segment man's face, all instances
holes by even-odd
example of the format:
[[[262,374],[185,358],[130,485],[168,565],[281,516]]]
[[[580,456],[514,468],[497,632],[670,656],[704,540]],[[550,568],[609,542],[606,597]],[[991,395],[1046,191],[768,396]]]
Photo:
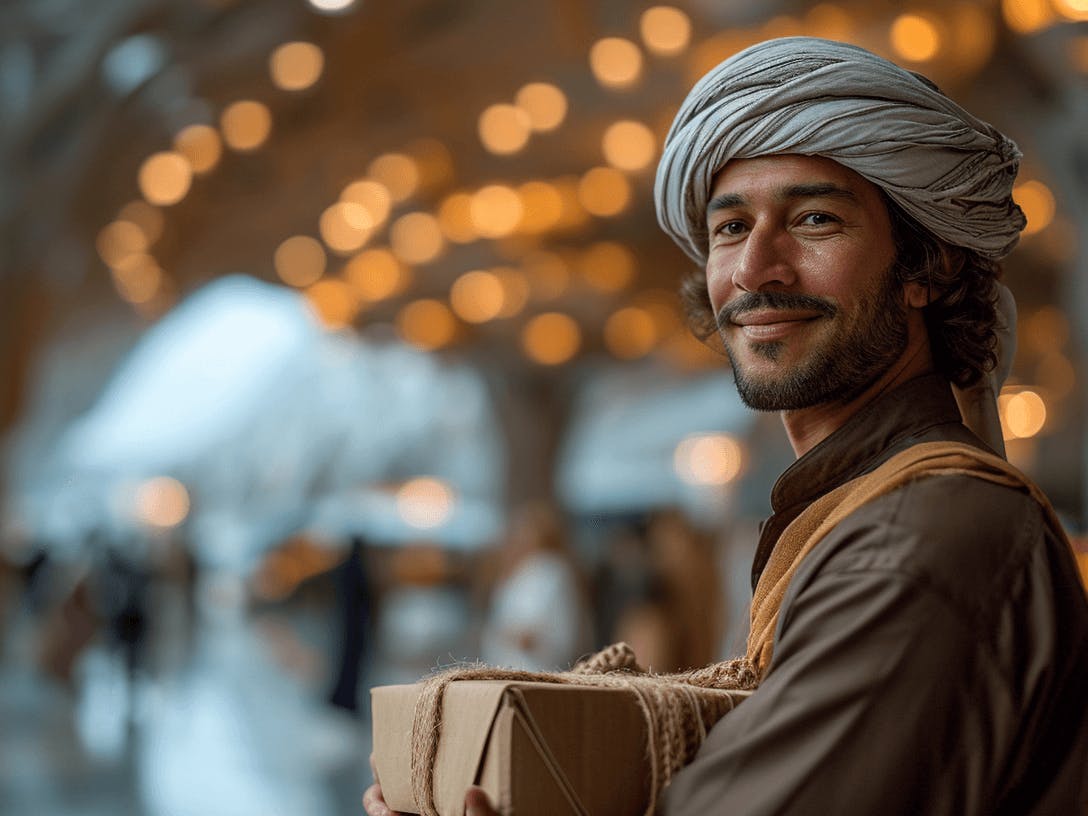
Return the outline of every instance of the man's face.
[[[846,403],[863,392],[901,356],[907,345],[908,330],[901,290],[891,274],[895,251],[887,208],[877,187],[843,166],[825,158],[784,155],[730,161],[716,176],[708,207],[709,254],[706,271],[708,292],[742,400],[752,408],[763,410],[794,410],[831,402]]]

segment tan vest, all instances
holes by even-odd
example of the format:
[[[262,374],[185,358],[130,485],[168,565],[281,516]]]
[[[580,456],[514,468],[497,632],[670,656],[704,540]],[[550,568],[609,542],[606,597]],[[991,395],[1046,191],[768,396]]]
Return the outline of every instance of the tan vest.
[[[916,479],[939,475],[966,475],[1018,489],[1029,494],[1043,509],[1048,523],[1056,536],[1068,541],[1062,527],[1047,498],[1031,480],[1002,458],[962,443],[946,442],[920,443],[894,456],[873,471],[846,483],[819,498],[799,515],[782,533],[757,583],[751,607],[751,626],[746,655],[760,676],[766,673],[772,659],[774,637],[782,602],[789,584],[804,558],[845,518],[864,505]]]

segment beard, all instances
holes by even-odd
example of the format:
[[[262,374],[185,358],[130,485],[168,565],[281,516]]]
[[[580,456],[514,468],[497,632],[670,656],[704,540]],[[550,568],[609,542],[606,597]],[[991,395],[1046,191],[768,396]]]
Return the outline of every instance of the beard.
[[[719,326],[726,326],[736,314],[759,308],[819,311],[824,315],[816,320],[840,321],[832,334],[810,345],[802,360],[781,374],[761,376],[745,370],[736,350],[722,332],[725,349],[733,367],[735,383],[742,401],[750,408],[762,411],[790,411],[830,403],[846,403],[857,397],[889,369],[905,350],[908,340],[906,313],[901,298],[902,287],[895,279],[890,266],[871,291],[860,297],[854,307],[853,319],[843,322],[840,309],[830,302],[812,296],[777,292],[748,292],[724,307],[718,317]],[[782,340],[749,344],[753,353],[773,362],[781,357],[784,347]]]

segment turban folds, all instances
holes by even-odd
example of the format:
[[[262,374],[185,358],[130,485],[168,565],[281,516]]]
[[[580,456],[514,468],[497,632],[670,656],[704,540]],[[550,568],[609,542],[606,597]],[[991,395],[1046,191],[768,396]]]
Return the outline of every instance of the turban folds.
[[[666,140],[656,177],[655,202],[660,225],[691,258],[705,265],[707,252],[706,207],[715,174],[731,159],[783,154],[822,156],[840,163],[883,189],[895,203],[936,237],[996,260],[1013,250],[1026,219],[1010,195],[1021,155],[1015,143],[944,96],[927,80],[857,46],[818,38],[790,37],[763,42],[743,50],[714,68],[695,85],[677,114]]]

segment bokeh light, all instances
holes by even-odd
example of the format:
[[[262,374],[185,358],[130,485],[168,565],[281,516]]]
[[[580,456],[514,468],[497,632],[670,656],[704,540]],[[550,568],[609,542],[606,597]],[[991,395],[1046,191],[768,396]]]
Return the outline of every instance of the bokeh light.
[[[569,287],[571,275],[570,265],[557,253],[545,250],[537,250],[522,257],[521,266],[528,278],[532,297],[542,301],[552,300],[561,296]]]
[[[445,242],[436,218],[431,214],[423,212],[406,213],[391,224],[389,236],[392,251],[400,260],[410,265],[428,263],[439,257],[445,248]]]
[[[1029,438],[1038,434],[1045,425],[1047,414],[1046,404],[1039,394],[1031,390],[1025,390],[1013,393],[1002,393],[998,400],[1000,418],[1006,439]]]
[[[194,173],[199,175],[211,171],[218,163],[222,154],[222,142],[218,131],[209,125],[199,124],[194,124],[182,128],[176,135],[174,139],[174,147],[177,152],[184,156],[189,163]]]
[[[938,53],[941,44],[939,31],[933,22],[919,14],[902,14],[893,21],[890,31],[891,46],[901,57],[914,62],[922,62],[930,60]]]
[[[111,268],[111,276],[116,290],[122,299],[134,305],[150,304],[160,293],[164,283],[164,273],[154,257],[145,253],[135,253],[128,256]]]
[[[1027,219],[1027,224],[1022,234],[1026,236],[1037,234],[1046,228],[1053,220],[1056,210],[1056,203],[1053,195],[1048,187],[1038,180],[1026,180],[1014,186],[1013,195],[1014,199],[1022,209]]]
[[[528,181],[518,186],[517,191],[521,204],[521,219],[518,227],[523,233],[536,234],[545,232],[559,225],[563,215],[563,198],[554,185],[541,181]]]
[[[641,74],[643,60],[641,52],[635,44],[629,40],[617,37],[609,37],[599,40],[591,47],[589,57],[592,73],[602,86],[617,89],[629,88],[637,82]]]
[[[498,316],[504,318],[511,317],[521,312],[529,300],[531,293],[531,285],[526,275],[520,270],[510,267],[496,267],[492,271],[501,283],[503,290],[503,301]]]
[[[643,12],[640,17],[639,25],[641,38],[649,51],[662,56],[672,56],[680,53],[688,46],[691,36],[691,22],[687,14],[677,8],[669,6],[653,6]]]
[[[631,306],[622,308],[610,315],[605,324],[603,334],[605,345],[615,357],[626,360],[640,358],[652,351],[658,339],[657,330],[653,317],[645,309]]]
[[[528,143],[531,127],[531,120],[526,111],[515,105],[500,103],[487,107],[481,114],[478,121],[478,134],[485,149],[492,153],[500,155],[509,155],[519,152]]]
[[[149,243],[146,235],[136,224],[126,220],[117,220],[108,224],[99,231],[96,240],[96,249],[103,262],[113,269],[131,255],[146,252]]]
[[[558,312],[547,312],[536,316],[527,322],[521,331],[521,344],[526,355],[535,362],[545,365],[558,365],[566,362],[575,356],[581,344],[581,331],[576,321],[568,315]]]
[[[283,44],[275,49],[269,59],[269,70],[274,84],[282,90],[297,91],[311,87],[321,76],[324,66],[324,53],[320,47],[310,42],[296,41]]]
[[[376,302],[400,293],[407,287],[411,279],[410,270],[396,258],[390,250],[382,248],[374,248],[362,252],[352,258],[345,266],[342,272],[343,277],[352,287],[357,298],[364,302]]]
[[[189,514],[190,500],[188,492],[182,483],[170,477],[163,476],[150,479],[140,484],[136,490],[134,508],[136,518],[147,525],[158,528],[172,528],[182,523]]]
[[[147,246],[153,245],[161,236],[164,225],[164,218],[161,210],[141,200],[135,200],[124,205],[118,213],[118,221],[128,222],[136,225],[145,237]]]
[[[689,435],[676,446],[674,454],[674,470],[683,481],[696,486],[723,486],[735,480],[742,470],[744,461],[742,448],[739,442],[729,434],[719,433]]]
[[[405,201],[417,190],[420,179],[418,167],[412,158],[402,153],[386,153],[373,160],[368,167],[368,173],[371,178],[384,186],[387,190],[393,202],[398,203]]]
[[[231,148],[240,152],[252,151],[263,145],[270,135],[272,124],[271,114],[267,106],[262,103],[251,100],[241,100],[230,105],[221,113],[220,124],[224,142]]]
[[[589,246],[578,258],[578,272],[588,285],[602,292],[617,292],[628,286],[635,277],[637,262],[633,252],[623,244],[613,241],[600,241]]]
[[[450,303],[455,313],[462,319],[471,323],[482,323],[493,319],[499,315],[503,308],[504,296],[503,284],[495,274],[481,270],[472,270],[458,277],[451,286],[450,295]]]
[[[437,217],[440,228],[445,238],[455,243],[466,244],[476,240],[479,236],[473,224],[471,212],[472,195],[466,192],[461,191],[450,194],[442,200],[438,208]]]
[[[492,184],[483,187],[471,196],[470,215],[472,226],[479,235],[491,238],[503,237],[512,233],[516,228],[522,217],[522,200],[514,189],[502,184]]]
[[[396,318],[395,323],[398,334],[406,342],[428,352],[446,346],[455,338],[457,329],[455,317],[448,307],[437,299],[421,299],[408,304],[401,309]]]
[[[544,132],[551,131],[559,127],[565,119],[568,108],[568,101],[562,90],[553,84],[544,82],[531,82],[522,87],[515,96],[515,103],[527,116],[529,126],[533,131]]]
[[[325,251],[320,242],[309,236],[297,235],[288,238],[281,243],[274,252],[274,267],[279,278],[287,284],[299,288],[307,287],[319,280],[325,272],[327,260]]]
[[[319,220],[319,228],[322,238],[330,249],[341,254],[348,254],[357,250],[365,244],[369,237],[374,223],[369,211],[363,205],[348,201],[340,201],[323,210]]]
[[[586,172],[578,182],[577,193],[579,203],[590,214],[601,217],[615,216],[626,209],[632,194],[630,184],[623,173],[611,167],[595,167]]]
[[[389,216],[392,204],[392,198],[389,190],[383,183],[370,179],[361,179],[347,185],[340,194],[340,200],[357,204],[365,208],[370,215],[374,228],[383,224]]]
[[[607,162],[614,167],[622,170],[633,171],[645,169],[652,162],[656,152],[656,139],[650,128],[641,122],[629,120],[621,120],[610,125],[606,130],[602,140],[602,151]]]
[[[455,493],[444,481],[431,477],[419,477],[406,481],[396,492],[396,504],[398,513],[404,522],[413,527],[424,530],[439,527],[445,523],[453,512],[455,503]]]
[[[1088,21],[1088,0],[1052,0],[1054,10],[1068,21],[1073,22],[1081,22]]]
[[[351,324],[358,312],[359,302],[350,286],[344,281],[332,277],[317,281],[305,290],[305,296],[315,314],[326,328],[334,330],[341,329]]]
[[[841,7],[830,3],[821,3],[812,7],[806,12],[804,20],[804,28],[809,35],[842,41],[848,41],[854,38],[856,30],[856,23],[850,13]]]
[[[308,0],[309,4],[316,10],[323,13],[340,13],[349,9],[355,4],[356,0]]]
[[[171,151],[163,151],[151,155],[142,163],[138,175],[138,184],[145,199],[151,204],[161,206],[169,206],[182,200],[190,189],[192,178],[192,169],[189,163],[181,154]]]
[[[1002,0],[1001,4],[1002,12],[1006,22],[1010,29],[1019,34],[1028,34],[1033,33],[1051,24],[1055,19],[1051,0]]]
[[[1069,319],[1060,309],[1052,305],[1046,305],[1020,317],[1018,329],[1018,338],[1023,347],[1040,355],[1061,350],[1069,340],[1071,331]]]

